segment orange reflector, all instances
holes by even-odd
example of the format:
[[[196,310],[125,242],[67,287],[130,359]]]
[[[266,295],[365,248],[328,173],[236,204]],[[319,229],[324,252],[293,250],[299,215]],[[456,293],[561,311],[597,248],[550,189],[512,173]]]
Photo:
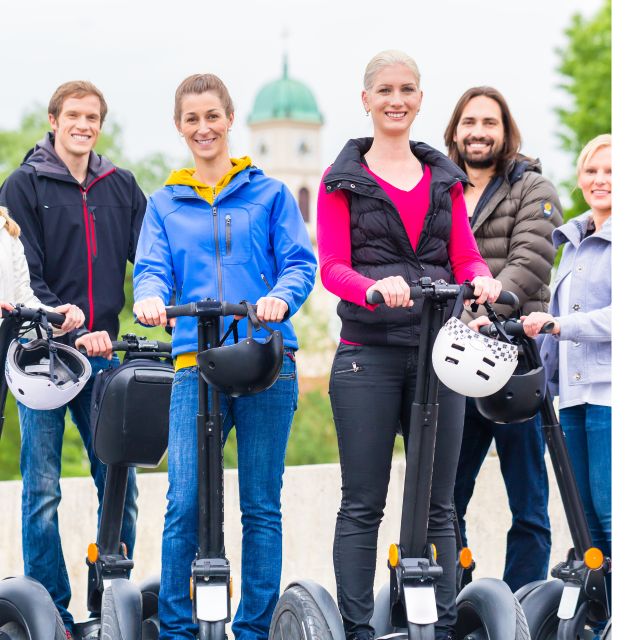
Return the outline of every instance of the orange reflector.
[[[438,561],[437,560],[437,550],[435,544],[431,544],[432,557],[434,562]]]
[[[463,547],[460,551],[459,558],[459,563],[462,568],[466,569],[470,568],[473,562],[473,558],[471,550],[467,547]]]
[[[232,598],[233,598],[233,578],[234,577],[230,576],[229,583],[229,597]]]
[[[124,557],[127,558],[128,558],[128,552],[127,545],[123,542],[120,543],[121,547],[121,551]]]
[[[91,564],[95,564],[99,558],[99,549],[97,543],[92,543],[88,545],[87,554],[87,559]]]
[[[189,587],[190,599],[193,600],[194,598],[194,588],[193,577],[190,577],[190,589]]]
[[[604,556],[603,552],[599,548],[591,547],[585,551],[584,556],[584,562],[586,566],[590,569],[595,570],[599,569],[603,566],[604,562]]]
[[[400,557],[399,547],[395,544],[391,544],[389,548],[388,559],[389,563],[391,567],[397,567],[399,563]]]

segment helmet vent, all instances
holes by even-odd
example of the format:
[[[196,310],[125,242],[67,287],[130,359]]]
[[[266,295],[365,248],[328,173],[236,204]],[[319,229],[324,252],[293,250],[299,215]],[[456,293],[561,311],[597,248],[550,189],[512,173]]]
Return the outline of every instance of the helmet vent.
[[[448,355],[445,359],[445,361],[449,363],[456,364],[456,366],[459,362],[459,361],[449,356]]]
[[[477,375],[486,380],[489,380],[490,376],[482,371],[478,370],[476,372]]]
[[[465,351],[465,347],[461,345],[456,343],[452,343],[451,346],[451,348],[461,351]]]
[[[483,362],[493,367],[495,367],[495,362],[485,357],[484,359],[483,357]]]

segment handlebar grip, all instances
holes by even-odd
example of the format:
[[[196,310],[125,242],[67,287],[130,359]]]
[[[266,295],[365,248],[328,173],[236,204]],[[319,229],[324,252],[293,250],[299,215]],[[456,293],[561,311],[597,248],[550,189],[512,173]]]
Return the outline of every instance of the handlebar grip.
[[[226,316],[236,315],[239,316],[247,316],[247,307],[243,304],[239,304],[226,302],[222,302],[222,311],[221,315]],[[255,312],[256,307],[255,305],[250,305]]]
[[[516,336],[524,336],[525,334],[522,323],[516,320],[511,319],[504,322],[503,325],[504,330],[507,335]],[[493,324],[485,325],[479,328],[479,332],[483,335],[490,337],[497,337],[497,332]],[[540,334],[546,334],[551,333],[555,325],[554,321],[549,321],[540,329]]]
[[[65,317],[64,315],[53,311],[47,311],[43,309],[37,309],[19,306],[16,310],[10,311],[3,309],[1,311],[1,318],[17,317],[25,321],[33,320],[37,313],[43,313],[51,324],[58,326],[60,326],[64,323]]]
[[[372,290],[367,292],[366,299],[367,304],[384,304],[384,298],[382,293],[376,290]],[[418,286],[410,286],[410,299],[417,299],[423,297],[423,291],[422,287]]]
[[[183,305],[167,306],[166,311],[167,318],[171,318],[185,316],[196,316],[196,303],[188,303]]]

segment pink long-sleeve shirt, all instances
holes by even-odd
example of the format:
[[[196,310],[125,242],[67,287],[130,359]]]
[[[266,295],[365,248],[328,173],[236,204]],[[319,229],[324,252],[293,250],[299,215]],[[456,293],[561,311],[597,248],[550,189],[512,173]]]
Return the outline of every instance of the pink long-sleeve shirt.
[[[372,309],[376,306],[367,304],[365,298],[366,290],[376,282],[352,269],[349,204],[345,193],[339,190],[329,193],[321,186],[318,196],[317,234],[321,279],[325,288],[344,300]],[[459,283],[481,276],[493,276],[480,254],[470,227],[461,184],[457,183],[451,188],[452,208],[452,223],[448,252],[454,278]],[[386,182],[363,165],[390,198],[398,211],[413,249],[416,249],[428,209],[431,179],[431,169],[425,164],[423,177],[413,189],[405,191]]]

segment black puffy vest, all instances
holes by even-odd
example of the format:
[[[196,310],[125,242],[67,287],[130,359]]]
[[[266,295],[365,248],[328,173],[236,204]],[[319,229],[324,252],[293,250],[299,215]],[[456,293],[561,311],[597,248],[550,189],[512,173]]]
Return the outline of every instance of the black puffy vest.
[[[431,171],[430,201],[423,228],[415,252],[412,247],[398,211],[387,194],[362,166],[363,156],[371,146],[373,138],[350,139],[323,180],[328,193],[340,189],[345,191],[350,202],[351,256],[353,269],[375,281],[391,275],[400,275],[410,284],[416,284],[421,277],[426,276],[451,282],[452,274],[448,254],[448,246],[451,229],[451,187],[458,182],[466,182],[466,175],[443,154],[423,143],[410,142],[411,150],[422,163],[428,165]],[[417,346],[419,339],[419,327],[422,302],[417,299],[413,307],[392,309],[380,304],[373,312],[356,304],[342,300],[338,303],[338,314],[342,321],[341,337],[347,341],[373,345],[392,345]]]

